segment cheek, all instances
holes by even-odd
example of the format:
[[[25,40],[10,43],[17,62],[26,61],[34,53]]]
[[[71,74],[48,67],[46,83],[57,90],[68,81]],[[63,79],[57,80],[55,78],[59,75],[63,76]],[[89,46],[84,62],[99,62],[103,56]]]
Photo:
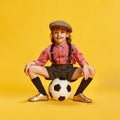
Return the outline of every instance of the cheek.
[[[58,36],[55,34],[54,33],[53,38],[56,38]]]

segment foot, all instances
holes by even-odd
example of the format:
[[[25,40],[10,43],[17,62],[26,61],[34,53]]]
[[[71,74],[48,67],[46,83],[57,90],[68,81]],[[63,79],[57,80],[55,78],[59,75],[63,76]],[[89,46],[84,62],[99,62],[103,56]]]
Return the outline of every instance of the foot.
[[[73,101],[78,101],[87,103],[91,103],[92,101],[92,100],[88,98],[84,95],[81,93],[76,96],[73,96]]]
[[[33,97],[28,99],[29,102],[33,102],[42,101],[48,101],[49,100],[48,95],[44,95],[40,93],[38,94],[37,95]]]

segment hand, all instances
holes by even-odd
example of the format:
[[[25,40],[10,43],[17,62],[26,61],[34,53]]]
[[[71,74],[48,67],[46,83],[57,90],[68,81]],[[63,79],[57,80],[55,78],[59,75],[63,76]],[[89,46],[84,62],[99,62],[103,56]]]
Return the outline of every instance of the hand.
[[[89,75],[89,67],[86,63],[83,67],[83,75],[86,81],[88,79]]]
[[[35,63],[34,62],[31,62],[27,63],[24,69],[25,74],[28,75],[29,68],[33,65],[35,65]]]

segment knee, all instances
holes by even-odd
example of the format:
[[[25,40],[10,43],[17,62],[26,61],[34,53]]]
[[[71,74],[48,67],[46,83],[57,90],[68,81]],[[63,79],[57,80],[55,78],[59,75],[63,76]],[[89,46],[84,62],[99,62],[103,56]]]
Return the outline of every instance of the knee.
[[[34,68],[34,66],[30,66],[28,70],[28,72],[29,74],[34,73],[35,66]]]

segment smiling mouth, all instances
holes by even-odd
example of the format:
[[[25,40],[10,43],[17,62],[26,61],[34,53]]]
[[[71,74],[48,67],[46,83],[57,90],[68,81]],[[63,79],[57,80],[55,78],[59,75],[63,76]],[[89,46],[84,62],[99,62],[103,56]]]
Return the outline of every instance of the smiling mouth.
[[[63,37],[59,37],[61,38],[56,38],[59,39],[63,39]]]

